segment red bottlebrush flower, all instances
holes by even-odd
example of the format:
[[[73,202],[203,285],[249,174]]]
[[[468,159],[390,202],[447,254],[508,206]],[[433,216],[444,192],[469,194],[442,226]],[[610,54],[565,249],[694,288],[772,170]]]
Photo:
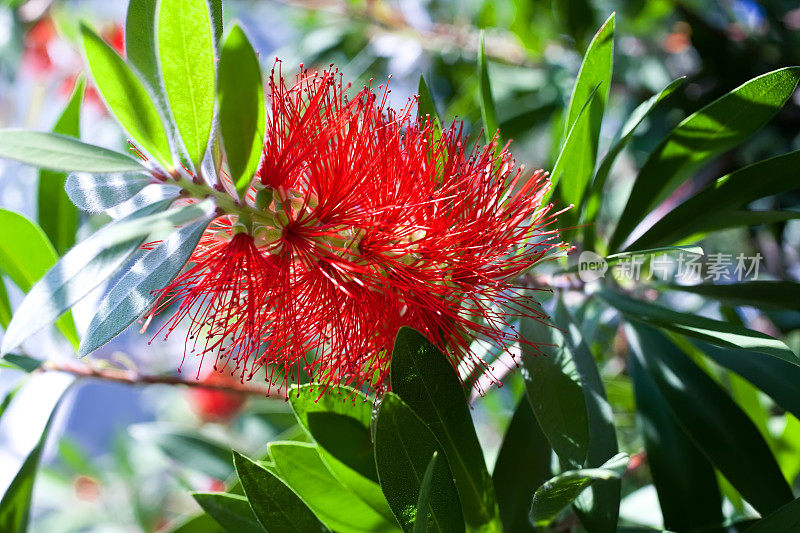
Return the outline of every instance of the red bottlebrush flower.
[[[267,132],[249,221],[232,216],[220,217],[207,232],[191,259],[194,265],[162,291],[158,308],[173,300],[181,302],[165,327],[168,335],[184,318],[189,317],[188,351],[216,358],[215,366],[249,379],[263,367],[271,384],[295,378],[301,371],[327,386],[339,383],[377,389],[385,386],[393,340],[401,325],[416,328],[447,353],[453,365],[474,376],[489,367],[470,350],[471,338],[480,337],[507,351],[519,340],[512,323],[520,309],[533,310],[512,280],[562,246],[555,231],[547,227],[555,218],[541,201],[549,186],[542,171],[526,177],[506,149],[495,145],[468,147],[460,123],[435,136],[432,125],[414,120],[414,100],[396,112],[387,105],[388,89],[365,87],[350,99],[336,71],[312,74],[302,69],[291,86],[274,70],[269,83]]]
[[[246,400],[246,395],[215,388],[194,387],[187,391],[187,398],[193,411],[205,422],[227,422],[233,419],[240,411]],[[239,381],[225,373],[211,372],[202,380],[205,384],[216,385],[234,384]]]

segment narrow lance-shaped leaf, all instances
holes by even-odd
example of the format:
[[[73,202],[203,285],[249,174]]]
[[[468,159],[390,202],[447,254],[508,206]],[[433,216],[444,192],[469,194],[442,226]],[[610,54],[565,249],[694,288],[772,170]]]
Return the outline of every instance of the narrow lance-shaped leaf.
[[[638,429],[644,439],[648,462],[658,496],[665,527],[675,531],[687,531],[721,524],[723,520],[721,495],[713,466],[681,428],[652,379],[645,371],[638,357],[634,354],[628,361],[636,400],[636,420]]]
[[[185,224],[203,216],[209,216],[214,204],[209,200],[160,213],[170,205],[171,199],[141,209],[123,220],[111,223],[73,248],[54,265],[30,290],[14,315],[3,339],[2,352],[6,353],[57,318],[101,283],[110,277],[139,246],[147,234],[171,232],[175,225]]]
[[[128,60],[142,75],[154,92],[163,89],[159,80],[156,50],[155,27],[157,0],[133,0],[128,3],[125,26],[125,52]]]
[[[385,395],[379,408],[375,425],[375,448],[377,468],[381,486],[392,510],[404,531],[411,532],[415,523],[418,497],[430,458],[436,451],[441,459],[434,465],[431,483],[430,514],[428,521],[428,531],[454,532],[465,531],[461,504],[448,463],[439,444],[424,422],[395,394],[390,392]]]
[[[208,515],[212,517],[228,533],[259,533],[268,531],[262,527],[253,513],[247,498],[240,495],[216,492],[192,492],[192,496]]]
[[[445,355],[421,334],[411,328],[403,327],[398,332],[392,354],[390,373],[393,391],[404,400],[426,424],[442,446],[453,474],[468,525],[479,527],[498,522],[497,506],[492,483],[474,427],[463,388],[454,369]]]
[[[257,55],[241,26],[235,24],[229,32],[223,44],[219,65],[219,119],[221,132],[232,180],[240,197],[245,197],[257,169],[262,151],[265,128],[265,106],[261,70]]]
[[[68,176],[64,185],[69,199],[74,205],[82,210],[92,213],[98,213],[115,206],[129,199],[153,181],[150,175],[145,173],[111,174],[99,174],[73,173]]]
[[[633,249],[674,243],[706,228],[713,228],[718,219],[729,220],[735,214],[734,210],[756,200],[800,188],[800,149],[751,164],[722,177],[666,214],[629,246]]]
[[[674,344],[658,331],[640,322],[630,322],[625,330],[633,352],[666,401],[679,424],[723,475],[756,510],[763,514],[772,512],[793,499],[792,493],[766,443],[755,426],[746,415],[714,380],[696,365]]]
[[[581,207],[581,221],[594,221],[600,205],[600,200],[606,180],[613,164],[617,157],[631,140],[636,129],[642,122],[657,106],[660,102],[670,95],[684,83],[686,78],[682,77],[674,80],[663,89],[638,106],[630,115],[622,127],[615,140],[601,161],[593,179],[590,183],[590,189],[585,193],[586,197]]]
[[[582,466],[585,459],[589,438],[588,416],[583,387],[579,376],[560,331],[544,317],[524,317],[521,322],[522,348],[523,377],[526,385],[527,395],[537,420],[554,451],[565,464],[575,468]]]
[[[771,533],[781,531],[795,531],[800,528],[800,499],[797,499],[785,505],[776,511],[762,518],[751,527],[747,529],[747,533]]]
[[[427,529],[430,502],[430,498],[432,487],[433,474],[438,456],[438,452],[434,452],[424,474],[417,502],[416,518],[414,524],[413,533],[425,533]]]
[[[535,417],[527,397],[523,396],[520,400],[504,437],[493,472],[493,479],[504,531],[525,532],[533,533],[535,531],[528,518],[532,496],[536,489],[553,475],[551,466],[552,450]]]
[[[157,20],[157,47],[162,77],[169,104],[179,132],[194,168],[199,171],[209,143],[214,112],[215,90],[215,67],[214,36],[209,5],[205,0],[161,0]]]
[[[38,442],[26,458],[0,500],[0,530],[9,533],[25,533],[28,529],[28,524],[34,483],[40,460],[51,427],[64,393],[54,406],[52,411],[45,425],[40,438]]]
[[[590,468],[566,471],[551,479],[538,488],[533,496],[530,511],[530,520],[540,527],[545,527],[566,507],[571,503],[588,487],[597,481],[616,481],[622,476],[628,464],[629,458],[627,454],[619,453],[596,468]]]
[[[595,359],[584,339],[576,322],[560,298],[557,303],[555,319],[557,324],[566,329],[565,339],[582,382],[587,411],[589,428],[589,437],[585,467],[599,467],[610,457],[619,452],[612,409],[608,401]],[[618,480],[611,479],[599,481],[580,495],[576,500],[574,507],[582,523],[588,530],[609,531],[615,530],[617,526],[620,497],[620,484]]]
[[[590,43],[579,71],[568,109],[565,131],[572,138],[570,144],[573,148],[567,157],[559,156],[562,161],[563,175],[561,182],[560,196],[564,204],[580,205],[586,188],[593,175],[597,154],[600,130],[604,111],[610,88],[613,60],[615,16],[613,13],[598,31]],[[588,105],[588,109],[584,110],[584,105]],[[568,213],[571,218],[575,216]]]
[[[119,280],[98,305],[98,310],[91,322],[81,342],[78,355],[82,357],[92,352],[112,339],[126,328],[152,306],[158,291],[168,285],[177,275],[189,259],[212,217],[208,217],[192,223],[171,234],[154,248],[143,255]]]
[[[57,134],[22,130],[8,129],[0,131],[0,157],[14,160],[34,166],[57,171],[69,172],[78,171],[98,173],[130,172],[141,171],[145,168],[136,160],[129,156],[110,150],[81,142],[73,138]]]
[[[378,483],[374,452],[370,429],[372,421],[372,402],[361,392],[346,386],[339,386],[334,390],[324,394],[313,385],[304,385],[291,389],[289,400],[298,421],[318,445],[319,454],[337,480],[352,491],[391,523],[396,522]]]
[[[688,292],[721,301],[726,304],[735,306],[746,305],[762,308],[781,308],[800,311],[800,282],[763,280],[723,284],[716,284],[706,283],[695,285],[668,285],[669,289]]]
[[[74,244],[79,222],[79,213],[66,194],[64,189],[65,181],[67,177],[65,173],[55,172],[42,168],[39,172],[37,199],[37,218],[40,225],[50,239],[59,255],[63,254]],[[82,75],[76,82],[73,93],[53,129],[54,133],[80,138],[80,108],[85,84]]]
[[[710,159],[721,153],[738,145],[759,129],[774,116],[794,91],[800,77],[800,67],[788,67],[765,74],[749,81],[686,118],[666,136],[651,154],[636,179],[625,208],[609,243],[609,249],[616,252],[636,226],[653,207],[671,193],[693,172]]]
[[[0,243],[0,270],[8,276],[22,291],[27,293],[36,282],[56,263],[58,256],[41,228],[23,216],[11,211],[0,209],[0,225],[6,233]],[[70,312],[57,321],[56,325],[65,337],[73,346],[77,346],[79,338]],[[3,326],[6,330],[12,318],[9,304],[8,321],[3,322]],[[5,306],[9,302],[5,297]],[[6,289],[3,285],[3,296]]]
[[[497,143],[501,146],[503,142],[499,129],[499,123],[497,119],[494,100],[492,95],[491,84],[488,69],[488,65],[485,50],[484,33],[481,31],[478,54],[478,69],[480,96],[480,107],[484,128],[484,132],[487,142],[491,142],[496,139]]]
[[[7,327],[11,319],[12,312],[5,285],[5,283],[0,276],[0,326],[4,329]]]
[[[800,359],[781,341],[763,333],[745,328],[728,322],[719,321],[696,315],[678,312],[655,304],[635,300],[611,290],[603,290],[598,293],[604,300],[630,318],[642,321],[723,347],[751,350],[779,358],[794,365],[800,365]]]
[[[236,470],[254,513],[261,524],[270,530],[302,533],[328,530],[316,517],[304,502],[282,481],[278,477],[262,466],[242,455],[234,452],[234,462]]]
[[[363,531],[386,533],[400,531],[394,519],[388,521],[362,500],[351,490],[336,479],[321,458],[317,447],[311,443],[289,442],[271,442],[269,446],[269,454],[274,463],[279,476],[309,507],[321,522],[334,531],[345,533],[359,533]]]
[[[143,148],[168,169],[172,169],[172,153],[162,120],[148,92],[136,73],[130,68],[115,50],[86,25],[81,24],[81,32],[86,59],[94,81],[108,108],[122,126],[131,136],[134,142]]]

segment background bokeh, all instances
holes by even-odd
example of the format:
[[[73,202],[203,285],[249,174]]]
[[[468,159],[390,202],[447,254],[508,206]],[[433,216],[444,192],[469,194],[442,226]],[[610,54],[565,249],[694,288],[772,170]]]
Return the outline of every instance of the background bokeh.
[[[450,0],[308,0],[258,1],[226,0],[224,19],[241,21],[260,54],[265,71],[280,57],[284,71],[335,63],[352,86],[390,83],[392,103],[399,108],[416,90],[420,74],[424,75],[444,120],[461,119],[476,137],[480,127],[476,60],[479,32],[483,30],[500,126],[520,164],[550,169],[563,131],[563,115],[586,44],[609,13],[617,12],[617,42],[611,98],[602,132],[601,154],[632,109],[678,76],[689,77],[670,102],[653,113],[613,168],[602,213],[614,213],[625,200],[636,166],[665,133],[688,114],[754,76],[782,66],[800,64],[800,9],[796,1],[702,0]],[[230,446],[256,454],[269,439],[297,436],[288,407],[281,399],[249,398],[243,409],[241,399],[165,386],[137,387],[86,380],[70,389],[59,411],[35,491],[33,531],[154,531],[196,508],[186,489],[215,489],[232,471],[228,455]],[[109,42],[121,48],[126,1],[0,0],[0,126],[50,130],[83,68],[75,37],[78,20],[88,20]],[[38,437],[55,400],[72,379],[54,372],[31,375],[0,422],[0,485],[5,487]],[[740,148],[716,160],[676,193],[684,197],[726,171],[800,147],[800,96],[798,92],[773,121]],[[727,231],[705,246],[732,251],[760,250],[765,257],[764,269],[778,279],[800,279],[800,224],[792,222],[775,226]],[[152,343],[134,327],[93,356],[115,366],[133,366],[149,373],[175,373],[183,353],[179,335]],[[501,388],[473,401],[475,417],[490,465],[521,387],[519,376],[512,371]],[[0,161],[0,206],[35,217],[36,170],[12,162]],[[82,137],[90,142],[119,149],[125,141],[121,131],[105,112],[96,94],[88,93],[82,112]],[[621,515],[625,522],[658,526],[661,522],[653,486],[640,488],[635,477],[625,487]],[[622,448],[635,454],[641,447],[633,430],[632,392],[606,368],[608,392],[617,416]],[[66,361],[73,355],[55,336],[40,335],[24,347],[29,356]],[[86,325],[100,292],[81,302],[73,312],[79,330]],[[799,192],[765,200],[765,210],[798,206]],[[768,318],[785,332],[800,327],[796,314],[773,314]],[[9,390],[20,379],[15,370],[0,370],[0,394]],[[196,361],[187,360],[181,369],[184,376],[197,376]],[[99,221],[85,218],[84,233]],[[598,350],[612,354],[615,346],[610,342]],[[9,287],[12,303],[22,296]]]

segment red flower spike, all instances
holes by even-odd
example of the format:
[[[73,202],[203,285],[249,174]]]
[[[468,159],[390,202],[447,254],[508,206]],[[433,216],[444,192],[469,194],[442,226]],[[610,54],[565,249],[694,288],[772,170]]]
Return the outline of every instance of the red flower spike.
[[[515,278],[564,247],[555,230],[548,227],[556,218],[541,201],[550,185],[541,171],[525,177],[506,147],[498,151],[496,142],[468,149],[460,124],[454,124],[439,137],[432,134],[432,124],[415,121],[413,100],[397,112],[388,107],[388,88],[366,86],[349,100],[336,70],[313,74],[301,69],[294,85],[288,86],[278,70],[270,76],[269,114],[256,195],[248,195],[254,215],[250,224],[238,225],[234,216],[217,219],[191,257],[194,265],[163,290],[154,313],[173,300],[181,303],[162,329],[168,334],[186,317],[189,322],[187,351],[216,357],[215,367],[249,379],[263,367],[270,383],[282,383],[304,372],[325,388],[336,384],[385,389],[394,337],[401,326],[412,326],[433,341],[470,380],[492,369],[471,351],[471,339],[482,338],[507,353],[520,339],[512,324],[521,313],[542,315],[536,304],[512,283]]]

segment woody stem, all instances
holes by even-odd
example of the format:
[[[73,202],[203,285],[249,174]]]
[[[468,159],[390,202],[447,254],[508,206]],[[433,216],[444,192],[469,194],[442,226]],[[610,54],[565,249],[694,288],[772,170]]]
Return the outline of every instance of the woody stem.
[[[39,368],[38,372],[55,371],[68,373],[80,378],[87,378],[138,386],[158,384],[171,385],[181,385],[193,388],[201,388],[254,396],[267,397],[267,387],[241,384],[209,383],[197,380],[186,380],[179,376],[142,374],[133,370],[109,369],[100,369],[87,365],[65,364],[47,361]],[[271,397],[285,397],[284,387],[274,387],[269,390]]]

